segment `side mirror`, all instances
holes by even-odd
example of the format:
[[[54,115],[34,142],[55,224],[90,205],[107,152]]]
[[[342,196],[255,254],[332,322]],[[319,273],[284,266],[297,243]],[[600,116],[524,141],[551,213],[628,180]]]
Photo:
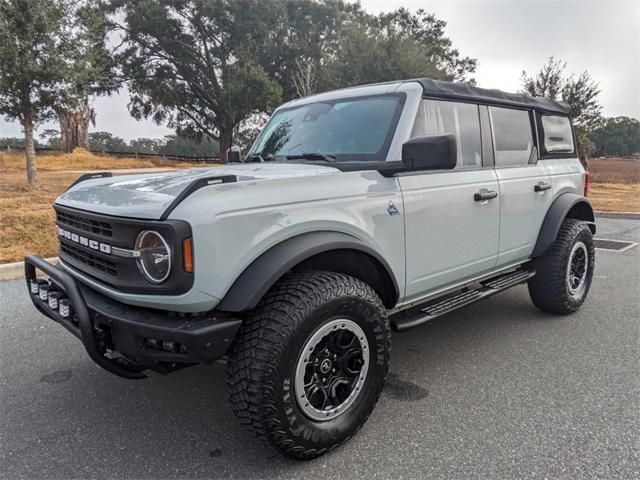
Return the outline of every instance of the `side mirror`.
[[[235,145],[233,145],[228,149],[227,153],[227,157],[228,163],[240,163],[241,150],[239,146]]]
[[[455,168],[457,161],[457,151],[455,135],[443,135],[423,136],[414,138],[403,144],[402,149],[402,161],[406,169],[410,171],[429,170],[443,170]]]

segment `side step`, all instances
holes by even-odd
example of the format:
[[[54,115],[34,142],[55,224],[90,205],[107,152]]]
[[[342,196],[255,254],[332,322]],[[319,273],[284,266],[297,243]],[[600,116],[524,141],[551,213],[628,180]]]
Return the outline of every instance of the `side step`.
[[[404,331],[427,322],[452,311],[527,281],[537,272],[523,268],[482,282],[480,287],[473,289],[466,289],[443,300],[439,299],[419,305],[393,315],[390,320],[392,328],[396,331]]]

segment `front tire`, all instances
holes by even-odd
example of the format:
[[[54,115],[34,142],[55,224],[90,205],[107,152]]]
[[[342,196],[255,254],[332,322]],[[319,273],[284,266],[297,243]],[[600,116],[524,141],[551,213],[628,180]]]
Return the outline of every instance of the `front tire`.
[[[577,311],[586,299],[592,280],[595,261],[595,252],[592,233],[587,224],[581,221],[573,219],[566,219],[563,223],[556,239],[550,248],[540,257],[533,262],[536,274],[528,283],[530,296],[534,304],[543,311],[564,315]]]
[[[230,351],[226,375],[227,388],[232,407],[243,426],[269,442],[282,453],[296,459],[310,459],[326,453],[354,435],[369,417],[381,393],[388,368],[390,352],[390,329],[385,307],[370,286],[350,276],[328,272],[307,272],[289,275],[275,285],[243,324]]]

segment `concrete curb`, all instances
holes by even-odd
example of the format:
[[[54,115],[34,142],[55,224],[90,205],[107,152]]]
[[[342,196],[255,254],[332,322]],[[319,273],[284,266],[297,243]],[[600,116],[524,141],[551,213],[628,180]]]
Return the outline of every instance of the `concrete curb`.
[[[24,278],[24,262],[13,262],[15,263],[0,264],[0,281],[21,279]],[[45,260],[51,263],[54,263],[58,261],[58,257],[46,258]]]
[[[606,218],[621,219],[625,219],[640,220],[640,212],[617,212],[599,211],[595,212],[596,217]]]

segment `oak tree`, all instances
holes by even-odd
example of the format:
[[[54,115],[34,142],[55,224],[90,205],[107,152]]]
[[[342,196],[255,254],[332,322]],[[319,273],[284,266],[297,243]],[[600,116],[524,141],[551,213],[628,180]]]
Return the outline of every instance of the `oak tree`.
[[[232,144],[234,128],[251,114],[272,109],[280,103],[282,96],[282,87],[267,74],[255,57],[263,45],[273,41],[272,26],[278,23],[282,3],[274,0],[264,1],[183,0],[171,1],[142,0],[138,2],[114,2],[115,12],[116,28],[122,35],[125,48],[120,57],[131,94],[130,111],[135,118],[149,118],[175,128],[179,135],[188,134],[204,135],[219,141],[221,157],[225,162],[227,150]]]
[[[67,53],[71,50],[68,41],[72,20],[70,15],[71,7],[70,2],[47,0],[7,0],[0,3],[0,112],[9,120],[18,120],[24,130],[27,178],[30,185],[37,181],[34,141],[34,128],[37,124],[53,117],[59,91],[68,71],[66,61]]]
[[[593,154],[595,147],[589,136],[594,129],[601,125],[602,121],[601,112],[602,108],[597,98],[600,92],[598,83],[593,80],[589,73],[585,71],[578,75],[566,75],[566,62],[557,61],[553,56],[548,58],[537,74],[530,76],[526,71],[522,71],[522,85],[525,93],[535,96],[565,101],[570,105],[572,117],[574,124],[578,149],[581,160],[586,163],[587,159]]]

